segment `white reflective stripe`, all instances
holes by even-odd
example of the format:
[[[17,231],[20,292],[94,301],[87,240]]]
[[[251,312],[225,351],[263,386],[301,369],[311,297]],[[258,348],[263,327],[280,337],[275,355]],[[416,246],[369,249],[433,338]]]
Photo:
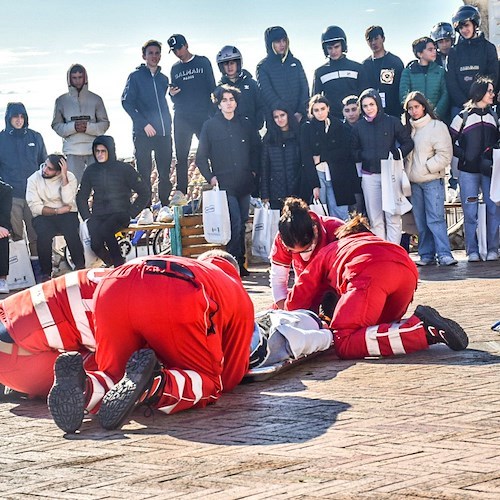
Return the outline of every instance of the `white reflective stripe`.
[[[357,79],[358,77],[358,72],[353,70],[339,70],[341,71],[337,71],[331,72],[321,76],[320,79],[322,83],[325,83],[329,81],[338,79],[343,78],[348,78]]]
[[[369,355],[376,356],[380,356],[381,354],[377,336],[378,325],[372,326],[366,328],[365,336],[365,340],[367,349]]]
[[[80,332],[82,344],[87,347],[95,348],[95,340],[93,332],[89,323],[88,318],[86,313],[87,309],[83,301],[79,284],[78,272],[65,274],[66,292],[70,308],[74,321],[79,332]]]
[[[402,322],[397,323],[393,323],[389,329],[387,333],[389,341],[392,351],[394,355],[401,354],[407,354],[403,344],[401,336],[401,326]]]
[[[41,283],[30,288],[30,294],[33,306],[38,319],[44,332],[48,345],[55,349],[64,349],[64,345],[58,328],[54,321],[54,319],[48,305]]]
[[[185,372],[191,381],[192,388],[194,396],[194,399],[190,399],[183,397],[186,381],[186,377],[177,370],[169,370],[169,373],[175,378],[178,390],[178,401],[172,405],[157,408],[161,411],[167,414],[171,413],[182,400],[187,401],[192,401],[193,406],[202,398],[202,381],[201,377],[198,373],[191,370],[186,370]]]
[[[99,374],[106,382],[107,386],[103,386],[97,377],[96,377],[91,373],[86,373],[90,381],[91,385],[92,394],[90,399],[85,408],[89,411],[93,410],[95,407],[102,399],[108,390],[114,385],[112,380],[103,372],[93,372]]]

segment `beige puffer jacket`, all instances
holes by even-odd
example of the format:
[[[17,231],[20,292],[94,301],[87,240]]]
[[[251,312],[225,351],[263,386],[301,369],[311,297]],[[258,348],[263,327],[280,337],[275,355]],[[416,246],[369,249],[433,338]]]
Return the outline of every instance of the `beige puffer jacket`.
[[[446,171],[451,162],[453,151],[451,138],[447,126],[441,121],[433,119],[427,114],[417,120],[410,119],[412,130],[411,135],[414,142],[414,148],[407,157],[405,161],[405,169],[410,181],[414,183],[422,183],[445,177]]]

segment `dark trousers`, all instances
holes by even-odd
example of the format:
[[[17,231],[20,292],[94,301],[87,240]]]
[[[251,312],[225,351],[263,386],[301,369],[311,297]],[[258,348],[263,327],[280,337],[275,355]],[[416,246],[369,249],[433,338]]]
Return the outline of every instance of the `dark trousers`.
[[[51,276],[52,268],[52,243],[55,236],[60,234],[64,237],[74,263],[77,269],[81,269],[85,268],[85,264],[83,248],[79,234],[79,221],[77,212],[69,212],[69,213],[51,216],[45,216],[41,215],[33,218],[32,223],[37,235],[37,246],[39,261],[42,274]]]
[[[127,227],[130,221],[130,216],[126,213],[113,213],[115,214],[97,215],[91,215],[87,222],[91,243],[91,250],[107,265],[113,265],[116,267],[124,263],[125,259],[122,257],[120,249],[115,233],[121,229]]]
[[[170,179],[170,173],[172,158],[172,140],[170,135],[166,136],[157,135],[152,137],[138,136],[134,138],[135,154],[137,169],[143,180],[149,187],[150,194],[151,191],[152,152],[155,151],[155,158],[158,175],[158,195],[162,205],[168,205],[172,186]],[[151,205],[151,198],[148,204]]]
[[[0,238],[0,276],[7,276],[9,272],[9,237]]]
[[[226,247],[226,251],[235,257],[241,267],[245,261],[245,230],[246,222],[248,218],[249,210],[250,195],[239,196],[227,195],[231,227],[231,238]]]
[[[181,191],[187,195],[188,179],[188,158],[193,135],[199,139],[203,124],[208,118],[208,116],[186,117],[176,112],[174,116],[174,137],[177,163],[176,164],[177,190]]]

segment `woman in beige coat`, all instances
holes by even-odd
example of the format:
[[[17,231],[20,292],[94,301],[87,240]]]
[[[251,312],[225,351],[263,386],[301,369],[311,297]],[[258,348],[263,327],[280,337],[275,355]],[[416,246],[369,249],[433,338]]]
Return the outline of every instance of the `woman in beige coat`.
[[[445,190],[445,185],[444,181],[446,169],[451,161],[453,148],[450,135],[447,126],[437,119],[430,104],[422,93],[416,91],[408,94],[404,104],[406,124],[411,129],[411,135],[415,145],[413,150],[408,156],[405,163],[405,168],[412,186],[412,195],[413,213],[418,231],[418,250],[420,258],[417,264],[423,266],[439,263],[439,265],[453,265],[458,262],[453,258],[447,233],[444,204]]]

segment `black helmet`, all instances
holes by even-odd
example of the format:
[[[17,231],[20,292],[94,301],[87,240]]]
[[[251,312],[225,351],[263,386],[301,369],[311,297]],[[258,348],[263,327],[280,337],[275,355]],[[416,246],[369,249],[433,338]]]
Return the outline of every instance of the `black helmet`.
[[[238,73],[241,72],[242,64],[242,56],[240,52],[236,47],[232,46],[224,46],[218,53],[216,57],[216,61],[220,70],[222,74],[225,74],[223,66],[223,63],[229,61],[233,61],[233,60],[237,61]]]
[[[446,22],[440,22],[433,27],[431,31],[430,36],[435,43],[441,40],[446,39],[451,39],[453,44],[455,36],[455,32],[451,24]]]
[[[470,21],[474,23],[476,27],[479,27],[481,23],[481,17],[478,9],[471,5],[462,5],[457,11],[452,18],[452,26],[456,29],[462,24],[470,20]]]
[[[322,47],[324,52],[325,56],[328,56],[327,45],[331,45],[336,42],[341,42],[342,46],[342,51],[347,53],[347,38],[344,31],[340,27],[336,26],[328,26],[324,31],[321,36]]]

